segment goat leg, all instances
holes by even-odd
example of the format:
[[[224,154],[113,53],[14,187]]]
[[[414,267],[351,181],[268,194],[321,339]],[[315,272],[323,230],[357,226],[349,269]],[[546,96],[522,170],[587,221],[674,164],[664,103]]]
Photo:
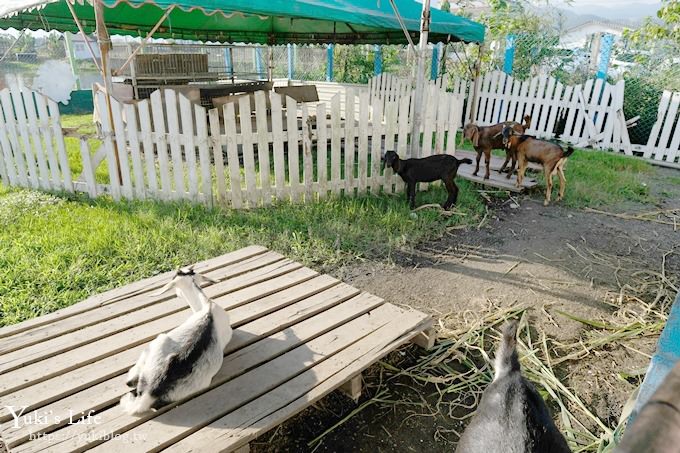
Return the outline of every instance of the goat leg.
[[[448,197],[446,201],[442,205],[443,210],[448,210],[456,203],[459,189],[458,188],[454,181],[455,174],[445,179],[442,180],[448,192]]]
[[[475,171],[473,172],[473,176],[477,176],[478,174],[480,161],[481,159],[482,152],[481,150],[477,150],[476,163]]]
[[[491,153],[491,149],[487,149],[485,150],[486,170],[484,179],[487,180],[490,178],[490,167]]]
[[[416,183],[412,181],[409,181],[408,184],[407,189],[407,193],[410,209],[415,209],[415,203],[416,187]]]

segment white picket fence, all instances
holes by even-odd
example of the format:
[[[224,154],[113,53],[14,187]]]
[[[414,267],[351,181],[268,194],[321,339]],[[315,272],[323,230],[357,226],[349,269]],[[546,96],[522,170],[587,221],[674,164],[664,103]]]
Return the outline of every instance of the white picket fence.
[[[276,200],[308,201],[325,197],[330,193],[350,195],[382,191],[391,192],[403,190],[403,183],[388,170],[381,172],[381,157],[385,150],[395,150],[408,157],[412,92],[405,92],[384,102],[377,98],[370,102],[369,89],[358,90],[348,87],[344,97],[345,113],[341,108],[341,97],[338,93],[327,103],[301,104],[272,92],[256,92],[254,112],[246,95],[220,109],[207,110],[171,90],[157,91],[147,100],[122,104],[112,98],[109,116],[105,93],[99,91],[95,96],[101,123],[102,146],[97,150],[90,150],[86,139],[79,140],[83,171],[72,181],[55,103],[25,88],[5,89],[1,98],[30,97],[50,105],[50,117],[39,123],[44,130],[47,121],[58,138],[56,145],[47,146],[44,138],[33,141],[35,148],[15,145],[22,140],[28,140],[29,134],[10,132],[30,120],[30,114],[17,109],[16,116],[8,116],[6,107],[0,134],[2,153],[0,164],[19,162],[38,152],[43,156],[56,146],[60,153],[60,180],[40,188],[84,191],[93,197],[108,193],[116,200],[129,199],[190,200],[203,203],[228,205],[235,208],[267,205]],[[445,134],[460,127],[462,102],[460,97],[444,92],[435,93],[437,87],[431,86],[422,132],[424,137],[423,155],[455,151],[455,140],[444,141]],[[37,187],[24,179],[6,176],[3,169],[2,182],[15,186]],[[108,166],[109,183],[96,182],[95,173],[100,165]],[[21,171],[22,176],[34,174]]]
[[[57,103],[24,87],[18,87],[12,90],[6,89],[0,90],[0,178],[4,184],[39,189],[73,191],[71,172],[67,157]]]
[[[680,158],[680,92],[663,91],[657,114],[657,120],[652,129],[647,145],[641,149],[645,158],[653,159],[657,161],[674,162]]]

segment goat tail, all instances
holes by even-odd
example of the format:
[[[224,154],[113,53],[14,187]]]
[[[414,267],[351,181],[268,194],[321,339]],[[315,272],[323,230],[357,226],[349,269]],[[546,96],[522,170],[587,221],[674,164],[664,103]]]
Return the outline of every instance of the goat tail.
[[[464,164],[471,164],[474,162],[469,158],[464,158],[462,159],[457,159],[458,163],[459,164],[463,163]]]
[[[148,393],[136,394],[132,391],[127,393],[121,398],[120,403],[123,410],[130,415],[140,415],[151,411],[154,400]]]
[[[565,152],[564,151],[563,157],[565,158],[570,156],[574,151],[574,149],[570,144]]]
[[[511,320],[504,326],[503,330],[501,343],[496,352],[495,363],[495,372],[494,381],[504,377],[512,372],[520,370],[520,365],[516,348],[516,337],[518,325],[518,320]]]

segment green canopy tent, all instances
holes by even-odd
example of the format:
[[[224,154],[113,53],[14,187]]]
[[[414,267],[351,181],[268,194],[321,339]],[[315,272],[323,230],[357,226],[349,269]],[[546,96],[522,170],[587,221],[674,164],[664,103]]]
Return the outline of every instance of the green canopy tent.
[[[388,44],[406,44],[406,38],[389,0],[141,0],[101,0],[105,22],[110,34],[143,36],[157,24],[169,8],[174,8],[153,35],[157,38],[168,38],[224,42],[239,42],[269,44],[302,43]],[[0,28],[39,29],[75,32],[79,31],[66,2],[70,1],[86,33],[95,31],[95,11],[90,0],[1,0],[0,5]],[[474,21],[435,9],[431,11],[430,42],[459,41],[481,43],[484,38],[484,26]],[[413,0],[396,0],[395,4],[409,33],[417,38],[420,28],[421,4]]]

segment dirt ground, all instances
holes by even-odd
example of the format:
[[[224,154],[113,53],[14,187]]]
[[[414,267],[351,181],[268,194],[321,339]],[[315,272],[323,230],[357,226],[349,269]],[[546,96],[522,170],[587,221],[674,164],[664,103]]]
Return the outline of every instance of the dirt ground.
[[[609,303],[633,272],[643,270],[659,271],[664,253],[680,245],[680,233],[671,225],[624,219],[564,207],[556,204],[543,208],[541,194],[536,193],[517,198],[519,206],[510,200],[494,203],[484,225],[450,232],[443,238],[400,253],[389,262],[367,262],[339,269],[335,276],[361,289],[382,297],[389,302],[426,311],[437,318],[452,313],[481,312],[493,304],[499,308],[528,303],[530,324],[541,328],[552,339],[566,343],[576,342],[586,326],[558,313],[562,311],[591,320],[611,321],[614,310]],[[434,389],[427,386],[417,389],[398,381],[390,389],[389,399],[405,401],[402,405],[374,403],[362,410],[326,435],[321,442],[310,447],[308,443],[359,407],[343,395],[336,393],[251,444],[254,452],[369,452],[452,451],[463,425],[441,413],[432,413],[431,405],[418,403],[427,401]],[[634,376],[643,374],[658,339],[654,336],[635,341],[634,348],[605,348],[582,359],[566,362],[559,369],[561,378],[591,409],[601,420],[612,427],[616,426],[623,405],[639,381],[619,378],[620,371]],[[671,182],[677,171],[660,169],[647,181],[662,201],[656,205],[630,204],[605,208],[611,212],[639,212],[680,207],[680,186]],[[381,367],[373,367],[364,375],[368,390],[359,403],[369,400],[381,377]],[[415,362],[419,350],[411,345],[387,358],[391,362]],[[666,275],[680,275],[680,256],[668,255],[665,265]]]

